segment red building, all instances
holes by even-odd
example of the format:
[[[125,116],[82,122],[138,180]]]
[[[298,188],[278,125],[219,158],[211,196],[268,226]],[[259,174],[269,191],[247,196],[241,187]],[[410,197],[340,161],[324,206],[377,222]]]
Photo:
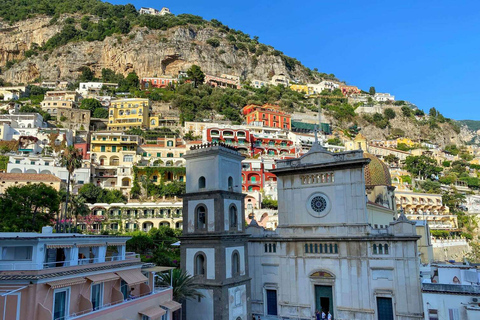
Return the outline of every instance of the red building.
[[[246,118],[246,123],[259,126],[263,126],[276,128],[280,128],[286,130],[291,130],[291,116],[281,110],[280,106],[271,104],[264,104],[263,106],[255,105],[248,105],[243,108],[243,113]]]
[[[165,88],[170,84],[174,84],[178,82],[178,78],[160,77],[154,77],[150,78],[142,78],[141,83],[141,87],[142,89],[155,88]]]
[[[270,161],[266,162],[262,160],[258,159],[250,159],[242,162],[242,190],[245,192],[259,191],[263,189],[266,181],[277,181],[277,177],[272,173],[271,174],[268,170],[276,168],[275,167],[274,161]]]
[[[82,155],[82,158],[85,160],[90,159],[90,148],[89,143],[85,142],[81,142],[83,143],[75,143],[74,146],[75,148],[80,150]]]
[[[356,86],[340,85],[339,88],[344,96],[348,96],[352,94],[356,94],[361,93],[361,90],[357,87]]]
[[[294,156],[295,152],[295,149],[292,141],[278,133],[276,134],[260,134],[252,133],[247,129],[213,128],[206,129],[206,140],[209,142],[222,142],[236,147],[239,152],[251,156],[259,155],[274,156]]]

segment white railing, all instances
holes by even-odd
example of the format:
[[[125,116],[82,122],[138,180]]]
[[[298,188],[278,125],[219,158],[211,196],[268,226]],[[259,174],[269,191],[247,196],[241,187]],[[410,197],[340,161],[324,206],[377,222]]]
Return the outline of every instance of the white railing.
[[[83,265],[100,263],[116,261],[120,261],[136,259],[140,259],[140,255],[133,252],[127,252],[124,257],[120,256],[115,256],[91,258],[80,259],[61,261],[54,261],[42,263],[28,262],[8,260],[9,261],[0,261],[0,271],[15,270],[38,270],[54,268],[60,268],[74,266],[79,265],[79,266]]]

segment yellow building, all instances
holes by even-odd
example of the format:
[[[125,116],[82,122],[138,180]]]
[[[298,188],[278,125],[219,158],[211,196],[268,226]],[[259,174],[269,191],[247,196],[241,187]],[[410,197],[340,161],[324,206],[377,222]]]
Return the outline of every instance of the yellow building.
[[[12,186],[19,187],[26,185],[44,183],[44,184],[53,188],[58,191],[60,190],[62,182],[61,179],[51,174],[44,174],[22,173],[0,173],[0,194],[4,194],[4,193],[7,188]]]
[[[104,188],[118,189],[127,195],[132,185],[133,173],[132,166],[140,160],[141,156],[137,156],[137,149],[142,141],[141,137],[134,135],[128,135],[122,132],[116,132],[100,131],[92,133],[91,140],[91,155],[93,183]]]
[[[187,152],[187,147],[185,143],[182,139],[176,138],[158,138],[155,144],[150,143],[142,144],[139,148],[139,153],[141,153],[144,159],[152,163],[157,160],[161,160],[161,163],[172,166],[182,166],[185,164],[185,160],[181,157]]]
[[[299,92],[306,94],[310,93],[309,92],[308,87],[307,85],[303,85],[295,84],[290,86],[290,89],[294,91]]]
[[[401,143],[406,145],[411,148],[413,148],[415,145],[415,141],[414,143],[411,139],[407,138],[398,138],[397,141],[397,145]]]
[[[367,151],[367,140],[360,132],[354,139],[353,141],[347,141],[345,144],[345,150],[347,151],[358,150],[362,150]]]
[[[116,100],[111,102],[109,109],[108,131],[123,131],[135,128],[144,129],[149,128],[149,119],[150,103],[148,99],[132,98]]]

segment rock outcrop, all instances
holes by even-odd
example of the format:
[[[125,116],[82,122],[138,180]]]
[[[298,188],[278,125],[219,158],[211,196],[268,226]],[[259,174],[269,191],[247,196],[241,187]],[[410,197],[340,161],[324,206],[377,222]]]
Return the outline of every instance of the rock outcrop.
[[[258,57],[246,50],[240,50],[226,40],[226,34],[212,27],[182,26],[169,29],[165,31],[136,27],[127,35],[114,35],[102,41],[91,41],[71,42],[50,52],[40,51],[38,55],[25,58],[24,53],[31,48],[33,43],[41,45],[62,29],[62,24],[49,25],[49,17],[39,17],[20,22],[12,26],[3,25],[0,31],[0,66],[5,66],[7,62],[15,59],[19,61],[5,71],[2,76],[7,81],[14,83],[28,83],[40,77],[44,80],[75,80],[79,75],[83,67],[88,66],[99,76],[103,67],[125,75],[134,70],[140,77],[148,76],[177,75],[179,71],[184,71],[194,64],[199,65],[205,73],[219,75],[223,73],[237,75],[245,79],[266,79],[273,74],[284,74],[299,80],[306,80],[310,77],[309,70],[300,64],[296,64],[294,70],[288,70],[281,56],[272,54],[273,48]],[[220,44],[217,48],[206,43],[209,38],[220,38]]]

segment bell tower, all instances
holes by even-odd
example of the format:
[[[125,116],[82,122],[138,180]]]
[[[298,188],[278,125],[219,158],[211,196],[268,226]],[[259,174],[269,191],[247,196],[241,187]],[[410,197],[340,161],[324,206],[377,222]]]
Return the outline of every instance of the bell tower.
[[[250,278],[248,274],[247,249],[247,235],[245,231],[244,208],[244,194],[242,194],[241,161],[245,158],[233,148],[220,144],[209,144],[194,147],[184,155],[186,162],[186,193],[183,198],[183,235],[181,239],[181,267],[194,277],[194,282],[205,297],[195,300],[186,300],[186,319],[191,320],[245,320],[250,319]]]

